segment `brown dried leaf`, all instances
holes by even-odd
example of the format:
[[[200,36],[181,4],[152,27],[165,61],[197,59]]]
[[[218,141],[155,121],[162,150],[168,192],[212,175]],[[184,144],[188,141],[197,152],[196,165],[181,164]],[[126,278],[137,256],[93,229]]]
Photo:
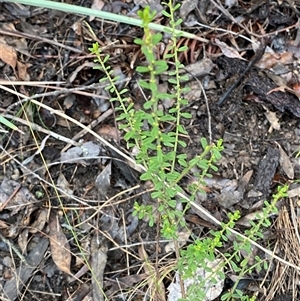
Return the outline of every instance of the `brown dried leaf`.
[[[51,252],[52,258],[54,262],[60,270],[68,274],[71,274],[70,270],[71,256],[70,251],[70,247],[67,239],[59,223],[58,217],[53,213],[50,214],[49,223],[49,232]]]
[[[268,131],[270,133],[274,130],[272,129],[279,130],[280,130],[280,126],[279,119],[276,114],[276,112],[273,112],[269,110],[266,106],[263,106],[266,111],[265,113],[264,113],[267,119],[271,125]]]
[[[95,181],[95,186],[98,190],[100,197],[104,198],[104,200],[107,196],[108,189],[110,188],[111,184],[110,180],[111,174],[111,160],[107,165],[98,175]]]
[[[60,172],[60,173],[57,180],[57,187],[61,188],[65,193],[66,197],[69,197],[73,195],[73,190],[70,185],[69,183],[63,174],[63,173]]]
[[[96,235],[92,238],[91,243],[91,268],[93,272],[94,277],[92,277],[93,295],[93,300],[96,301],[104,301],[104,297],[103,292],[103,276],[107,261],[107,254],[108,250],[106,238],[103,236],[101,236]]]
[[[216,44],[221,50],[224,55],[229,58],[236,58],[240,59],[245,60],[239,53],[238,51],[233,48],[229,46],[225,43],[220,41],[220,40],[216,38],[215,41]]]
[[[285,173],[288,177],[290,179],[294,179],[294,169],[292,164],[288,156],[281,146],[280,145],[280,144],[276,142],[277,146],[278,145],[280,153],[280,157],[279,161],[280,165]]]
[[[30,79],[30,78],[27,72],[27,64],[24,64],[20,62],[17,62],[18,76],[20,80],[25,81],[29,81]]]
[[[31,225],[29,232],[32,233],[36,233],[42,231],[47,221],[48,217],[48,211],[47,209],[43,209],[38,212],[38,215],[34,222]]]
[[[285,52],[281,54],[265,52],[261,59],[256,64],[256,66],[262,69],[266,69],[267,70],[271,68],[276,64],[282,63],[283,65],[290,64],[293,62],[293,54],[290,52]]]
[[[116,141],[118,141],[120,136],[120,133],[117,128],[113,127],[109,125],[104,125],[96,132],[105,139],[112,139]]]
[[[17,62],[17,54],[14,48],[1,42],[0,43],[0,59],[10,66],[15,70]]]

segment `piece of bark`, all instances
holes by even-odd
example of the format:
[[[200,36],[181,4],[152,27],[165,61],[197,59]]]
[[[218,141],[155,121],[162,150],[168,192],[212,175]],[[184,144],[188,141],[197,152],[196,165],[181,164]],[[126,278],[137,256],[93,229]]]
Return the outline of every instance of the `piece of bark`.
[[[279,87],[271,80],[267,74],[257,68],[252,68],[245,78],[241,85],[248,91],[253,93],[258,96],[260,101],[262,101],[266,104],[270,104],[280,111],[283,112],[290,111],[295,117],[300,117],[300,102],[298,98],[294,95],[288,92],[274,91],[270,93],[269,92]],[[217,63],[220,69],[222,69],[224,73],[224,79],[226,79],[237,75],[242,74],[247,67],[247,62],[238,59],[234,59],[223,56],[217,59]]]
[[[258,202],[258,201],[267,199],[270,193],[270,190],[275,173],[277,168],[279,164],[280,154],[279,150],[276,148],[268,147],[266,155],[262,158],[259,164],[252,191],[252,195],[257,195],[253,197],[249,197],[249,200],[252,204]]]

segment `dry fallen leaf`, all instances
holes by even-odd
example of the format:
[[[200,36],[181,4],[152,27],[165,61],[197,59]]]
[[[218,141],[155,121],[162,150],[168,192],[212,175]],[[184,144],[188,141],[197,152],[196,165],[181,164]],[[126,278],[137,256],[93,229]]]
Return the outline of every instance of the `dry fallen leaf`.
[[[262,107],[267,111],[264,113],[267,119],[271,125],[268,131],[270,133],[274,130],[272,129],[279,130],[280,130],[279,118],[277,117],[276,112],[272,112],[265,106]]]
[[[107,196],[108,189],[110,188],[111,184],[110,180],[111,174],[111,160],[107,165],[98,175],[95,181],[95,186],[98,190],[100,197],[105,199]]]
[[[217,271],[223,271],[224,264],[223,260],[219,259],[215,259],[214,261],[205,260],[205,264],[206,268],[197,268],[194,277],[187,278],[183,280],[180,279],[178,271],[176,271],[174,279],[172,283],[168,287],[169,294],[168,295],[168,301],[177,301],[182,298],[182,288],[181,281],[183,281],[183,287],[186,292],[190,286],[193,285],[196,287],[200,284],[201,279],[205,279],[204,283],[202,283],[203,287],[203,291],[205,294],[201,300],[204,301],[210,301],[214,300],[221,294],[224,287],[224,279],[218,275]]]
[[[41,209],[43,210],[39,210],[37,214],[37,217],[31,225],[29,231],[31,233],[36,233],[42,231],[47,221],[48,217],[48,210],[46,209]]]
[[[71,256],[70,251],[70,247],[67,239],[59,223],[58,217],[53,213],[50,214],[49,223],[49,233],[51,252],[52,258],[57,267],[62,271],[68,274],[71,274],[70,270]]]
[[[279,64],[280,63],[284,65],[293,63],[294,58],[293,60],[293,54],[290,52],[285,52],[280,54],[276,53],[273,53],[265,52],[261,59],[256,63],[256,67],[260,67],[259,68],[268,70],[274,66],[275,64]]]
[[[92,277],[92,281],[93,301],[101,301],[108,300],[104,297],[103,288],[103,276],[107,261],[107,254],[108,250],[106,238],[104,236],[96,235],[91,239],[91,259],[90,261],[91,269],[93,272],[94,277]]]
[[[225,43],[220,41],[219,39],[215,39],[215,43],[221,50],[224,55],[229,58],[236,58],[240,59],[245,60],[239,53],[237,50],[229,46]]]
[[[17,62],[18,72],[18,78],[23,81],[29,81],[30,79],[30,77],[28,73],[27,72],[27,64],[21,63],[22,62]]]
[[[8,45],[7,45],[0,40],[0,59],[4,62],[10,66],[15,70],[17,62],[17,54],[14,48]]]
[[[197,7],[198,1],[192,0],[183,0],[181,6],[180,5],[180,10],[179,14],[182,19],[185,20],[188,14],[192,11]]]
[[[294,169],[292,164],[288,156],[281,146],[280,144],[275,141],[279,149],[280,153],[280,157],[279,161],[280,165],[285,173],[288,177],[290,179],[294,179]]]
[[[120,136],[120,133],[118,129],[109,125],[103,125],[103,127],[102,125],[98,131],[97,129],[97,133],[105,139],[113,139],[114,141],[118,141]]]
[[[182,248],[186,243],[191,234],[191,230],[187,229],[184,229],[184,231],[178,232],[177,235],[176,243],[177,247]],[[173,240],[171,241],[165,245],[165,252],[167,253],[171,252],[175,252],[176,248],[175,244],[175,240]]]

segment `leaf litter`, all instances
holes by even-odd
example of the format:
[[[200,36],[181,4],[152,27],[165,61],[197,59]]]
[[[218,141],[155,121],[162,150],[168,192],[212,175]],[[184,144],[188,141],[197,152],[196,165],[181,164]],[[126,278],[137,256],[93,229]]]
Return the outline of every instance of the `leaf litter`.
[[[252,8],[250,3],[243,8],[235,1],[225,1],[226,10],[232,17],[233,24],[221,14],[214,2],[184,1],[179,12],[184,21],[201,19],[212,28],[189,29],[200,35],[205,32],[205,38],[212,42],[205,44],[182,39],[180,43],[189,47],[181,57],[192,91],[186,94],[190,104],[185,108],[194,117],[183,125],[189,132],[187,154],[191,155],[200,152],[199,138],[209,135],[208,125],[211,118],[213,142],[223,137],[225,149],[218,171],[211,179],[205,179],[208,185],[204,195],[198,196],[197,201],[222,222],[226,221],[228,211],[243,208],[242,227],[248,226],[261,212],[263,200],[269,200],[277,182],[299,177],[299,165],[293,156],[300,144],[298,119],[299,115],[297,61],[300,30],[292,26],[298,22],[293,13],[287,13],[288,7],[283,10],[279,3],[273,6],[271,14],[266,18],[259,15],[264,11],[261,3]],[[0,144],[33,170],[41,166],[40,155],[46,156],[49,144],[58,151],[48,159],[50,173],[58,187],[66,192],[69,198],[62,198],[65,212],[71,224],[67,227],[59,216],[59,203],[51,186],[39,181],[37,177],[22,174],[23,167],[16,167],[11,156],[3,155],[1,170],[0,226],[9,246],[22,256],[15,264],[18,274],[28,275],[21,280],[29,283],[28,289],[37,291],[37,283],[46,293],[48,289],[32,272],[23,271],[23,258],[29,261],[36,239],[44,244],[36,245],[45,253],[50,250],[50,259],[38,257],[32,265],[37,272],[39,266],[48,265],[46,276],[52,291],[67,300],[65,291],[70,290],[59,277],[55,278],[56,272],[63,271],[62,275],[78,275],[74,281],[83,289],[74,290],[74,295],[83,298],[89,295],[102,300],[104,290],[112,301],[118,293],[124,298],[132,299],[130,291],[139,286],[138,295],[148,294],[154,288],[148,273],[161,277],[161,286],[155,293],[163,301],[171,295],[163,286],[170,282],[162,277],[164,264],[156,266],[159,250],[174,251],[173,242],[157,243],[161,237],[143,221],[136,220],[132,215],[134,201],[155,205],[146,188],[134,188],[140,178],[115,151],[107,149],[86,134],[77,146],[61,153],[64,146],[52,136],[42,135],[38,140],[40,148],[29,148],[33,143],[31,135],[19,143],[18,133],[14,133],[11,137],[5,136],[5,144]],[[143,97],[132,79],[136,80],[141,75],[133,74],[134,66],[144,60],[133,43],[133,37],[143,37],[138,29],[120,24],[113,28],[108,24],[90,20],[91,25],[108,38],[94,37],[79,17],[69,15],[61,19],[61,13],[50,11],[35,11],[30,7],[0,2],[2,12],[0,19],[7,26],[0,29],[0,41],[3,51],[0,60],[1,74],[6,74],[11,81],[40,81],[53,80],[79,86],[99,81],[103,75],[100,71],[92,70],[93,62],[87,55],[87,46],[96,41],[103,45],[105,54],[111,54],[110,65],[122,77],[130,91],[128,95],[138,109],[143,106]],[[43,101],[55,110],[60,110],[86,124],[110,108],[108,99],[112,97],[109,91],[98,90],[92,99],[77,95],[70,100],[68,95],[46,97]],[[260,60],[222,108],[214,106],[218,98],[245,68],[257,48],[262,21],[266,23],[266,33],[279,30]],[[188,226],[187,232],[179,232],[181,246],[190,243],[190,233],[201,236],[215,226],[193,207],[186,215]],[[96,131],[119,148],[123,133],[117,131],[117,125],[112,118],[102,120]],[[136,8],[146,5],[140,1],[104,5],[101,1],[93,1],[98,8],[130,15],[135,14]],[[14,277],[3,282],[10,300],[24,293],[25,300],[31,300],[31,296]],[[72,137],[77,133],[77,127],[59,118],[49,126],[63,136]],[[204,81],[211,111],[210,116],[203,99],[203,94],[195,78]],[[25,85],[16,90],[27,95],[42,92],[43,88]],[[88,267],[76,253],[79,249],[86,255],[96,275],[94,281]],[[69,226],[80,236],[81,249],[74,243]],[[0,97],[1,105],[19,101],[16,97],[8,101],[9,94]],[[299,189],[295,184],[289,192],[289,197],[297,197]],[[218,287],[216,295],[207,294],[205,298],[217,299],[224,284]],[[251,34],[242,28],[253,21]],[[88,285],[80,285],[79,277],[86,277]],[[151,1],[150,5],[161,10],[161,3]],[[33,121],[39,123],[38,113],[34,112]],[[149,262],[141,273],[142,260]],[[45,37],[30,36],[31,32],[39,33]],[[167,82],[167,74],[160,78],[161,83]],[[54,33],[59,41],[59,49],[53,38]],[[242,285],[241,290],[249,290],[249,285]],[[1,268],[7,262],[0,257]],[[178,277],[170,272],[169,279]],[[249,9],[242,15],[239,9]],[[236,281],[235,275],[230,275],[231,281]],[[80,199],[80,203],[73,201],[75,196]],[[225,55],[228,64],[221,62]],[[170,102],[162,109],[169,110]],[[107,158],[103,160],[94,159],[101,156]],[[55,285],[51,282],[52,277],[57,281]],[[289,34],[283,29],[289,26]],[[282,224],[277,231],[285,228]],[[47,180],[49,175],[42,173]],[[102,235],[108,237],[109,243]],[[72,260],[78,264],[71,265]]]

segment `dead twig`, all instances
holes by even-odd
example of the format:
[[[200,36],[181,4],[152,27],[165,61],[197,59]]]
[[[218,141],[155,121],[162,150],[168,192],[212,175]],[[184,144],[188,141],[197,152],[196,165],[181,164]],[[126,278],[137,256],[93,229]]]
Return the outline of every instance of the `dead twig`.
[[[261,43],[256,53],[250,61],[244,71],[234,83],[223,95],[219,100],[217,103],[218,106],[221,106],[226,100],[235,88],[241,83],[245,76],[256,63],[260,60],[264,53],[267,43],[268,39],[264,38],[266,39],[262,39]]]
[[[6,30],[0,29],[0,34],[5,35],[11,36],[28,38],[28,39],[41,41],[46,43],[54,45],[59,47],[64,48],[71,51],[76,53],[81,54],[85,53],[85,52],[76,48],[65,45],[56,41],[52,39],[48,39],[37,35],[33,35],[21,32],[14,30]]]
[[[18,185],[13,192],[5,202],[1,204],[3,205],[0,206],[0,213],[4,208],[5,210],[6,205],[10,202],[19,190],[20,190],[21,186],[19,183]]]

